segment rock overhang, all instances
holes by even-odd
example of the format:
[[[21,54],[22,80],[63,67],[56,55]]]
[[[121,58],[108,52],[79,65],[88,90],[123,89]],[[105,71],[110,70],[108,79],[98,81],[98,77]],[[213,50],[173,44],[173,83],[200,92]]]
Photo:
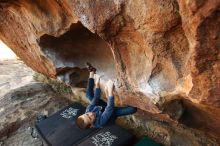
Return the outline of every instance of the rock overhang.
[[[173,107],[177,106],[175,100],[183,100],[180,104],[185,104],[185,108],[192,109],[185,100],[191,102],[193,106],[203,111],[207,110],[211,107],[213,114],[204,112],[212,118],[214,124],[218,123],[218,119],[214,118],[214,114],[218,115],[220,102],[219,95],[219,37],[219,1],[204,1],[201,3],[197,1],[186,2],[181,0],[157,1],[139,1],[136,3],[132,1],[107,1],[107,3],[100,1],[89,1],[85,3],[82,1],[52,1],[50,4],[47,0],[43,5],[39,0],[34,3],[21,0],[16,2],[8,1],[0,1],[0,13],[2,20],[0,24],[0,37],[7,45],[13,49],[15,53],[31,67],[35,70],[51,77],[58,77],[62,80],[74,86],[82,85],[81,81],[86,82],[89,73],[83,68],[86,61],[90,62],[99,69],[99,74],[105,74],[105,80],[112,79],[116,81],[118,97],[126,104],[134,105],[144,110],[154,113],[161,112],[167,102],[175,103]]]

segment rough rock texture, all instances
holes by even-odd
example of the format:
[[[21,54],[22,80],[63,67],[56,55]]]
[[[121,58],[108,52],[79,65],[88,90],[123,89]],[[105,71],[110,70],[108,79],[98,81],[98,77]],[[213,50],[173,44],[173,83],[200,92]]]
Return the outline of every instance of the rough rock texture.
[[[37,115],[50,115],[53,113],[70,104],[70,102],[64,98],[60,97],[54,93],[53,89],[48,85],[41,83],[31,83],[16,89],[12,90],[3,96],[0,100],[0,141],[5,145],[20,145],[18,146],[25,145],[36,145],[41,141],[34,141],[31,137],[30,130],[28,130],[28,126],[33,127]]]
[[[40,1],[20,0],[12,1],[0,0],[0,39],[4,42],[28,65],[35,70],[48,76],[60,79],[71,85],[76,86],[85,81],[88,73],[84,70],[84,63],[88,61],[95,65],[99,70],[99,74],[105,74],[105,78],[101,82],[105,83],[106,79],[113,79],[117,86],[116,90],[121,103],[135,106],[152,113],[161,113],[161,119],[169,119],[174,121],[178,121],[190,127],[203,131],[217,139],[220,137],[220,76],[219,72],[220,68],[220,0],[125,0],[51,0]]]
[[[76,100],[70,98],[70,95],[65,93],[63,88],[61,88],[61,83],[56,81],[57,84],[50,82],[52,84],[46,84],[37,82],[32,79],[39,79],[41,76],[34,74],[34,71],[29,68],[20,60],[12,59],[14,60],[1,60],[0,63],[0,146],[38,146],[42,145],[42,141],[39,139],[34,139],[31,135],[32,132],[31,127],[34,127],[36,116],[44,114],[50,115],[64,107],[70,104],[70,101],[66,99],[67,97],[73,101],[74,103]],[[60,90],[58,90],[58,83],[60,86]],[[57,88],[54,87],[57,86]]]
[[[1,59],[0,64],[0,99],[2,98],[4,94],[5,94],[11,90],[34,82],[33,77],[34,71],[27,67],[22,61],[13,59],[12,60],[8,60],[2,61]]]
[[[126,117],[118,118],[116,122],[121,126],[127,128],[133,132],[137,137],[142,137],[143,135],[147,135],[159,143],[163,143],[165,145],[178,146],[201,146],[205,145],[218,146],[219,144],[214,140],[207,137],[205,133],[201,133],[198,131],[191,129],[185,127],[187,126],[182,125],[174,124],[167,121],[163,121],[160,116],[141,111],[140,111],[134,115]]]

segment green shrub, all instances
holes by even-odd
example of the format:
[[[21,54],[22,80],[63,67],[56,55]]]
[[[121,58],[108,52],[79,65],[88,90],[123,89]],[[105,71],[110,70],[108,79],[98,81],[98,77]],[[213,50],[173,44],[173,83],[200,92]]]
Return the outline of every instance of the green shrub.
[[[50,85],[54,90],[56,92],[59,94],[72,94],[72,92],[71,87],[68,86],[64,83],[55,79],[50,78],[45,76],[45,75],[39,73],[35,73],[33,76],[33,79],[38,82],[42,82]]]

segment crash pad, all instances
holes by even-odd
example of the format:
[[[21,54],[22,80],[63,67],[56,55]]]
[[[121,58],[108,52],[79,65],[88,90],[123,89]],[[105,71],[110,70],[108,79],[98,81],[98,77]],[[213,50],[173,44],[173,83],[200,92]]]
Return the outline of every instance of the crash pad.
[[[76,124],[75,122],[76,122],[77,117],[84,113],[86,108],[79,103],[75,103],[69,106],[68,106],[49,117],[35,124],[36,129],[39,134],[39,136],[43,139],[44,143],[50,146],[106,146],[114,146],[131,145],[132,139],[133,141],[133,136],[129,132],[122,128],[114,124],[114,122],[110,122],[105,126],[101,128],[80,129]]]
[[[106,126],[99,131],[88,138],[79,144],[78,146],[131,146],[133,142],[133,138],[134,138],[132,134],[131,134],[126,130],[116,125],[110,125]]]
[[[92,128],[85,130],[80,129],[75,123],[75,121],[77,117],[85,112],[85,107],[78,103],[75,103],[59,111],[53,115],[35,125],[37,131],[47,145],[52,146],[70,146],[75,145],[87,137],[91,134],[97,131],[99,129],[93,128]]]

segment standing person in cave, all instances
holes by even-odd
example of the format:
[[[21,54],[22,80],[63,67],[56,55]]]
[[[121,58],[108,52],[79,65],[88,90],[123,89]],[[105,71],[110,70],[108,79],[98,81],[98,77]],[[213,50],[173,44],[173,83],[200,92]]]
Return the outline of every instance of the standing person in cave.
[[[87,88],[86,93],[87,98],[89,99],[91,103],[87,106],[85,114],[82,115],[77,118],[76,122],[80,129],[87,129],[92,127],[99,128],[103,127],[105,125],[112,119],[114,119],[118,117],[135,113],[138,110],[136,109],[138,108],[129,106],[123,107],[115,107],[114,104],[114,97],[113,93],[114,87],[114,83],[110,80],[107,82],[105,91],[107,98],[108,96],[107,103],[100,99],[101,97],[100,80],[100,76],[96,74],[96,70],[95,68],[90,65],[92,64],[87,63],[87,67],[90,73],[89,76],[88,84]],[[93,89],[95,83],[95,93]],[[94,79],[95,76],[95,81]]]

